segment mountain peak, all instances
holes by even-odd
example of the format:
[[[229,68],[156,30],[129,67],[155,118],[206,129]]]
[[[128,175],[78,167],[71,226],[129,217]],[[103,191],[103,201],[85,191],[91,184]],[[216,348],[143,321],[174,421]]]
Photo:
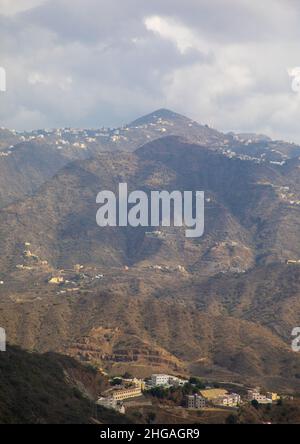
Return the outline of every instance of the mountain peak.
[[[137,126],[156,122],[159,119],[164,119],[174,121],[191,121],[187,117],[177,113],[171,110],[163,108],[161,108],[139,118],[134,121],[129,125],[132,126]]]

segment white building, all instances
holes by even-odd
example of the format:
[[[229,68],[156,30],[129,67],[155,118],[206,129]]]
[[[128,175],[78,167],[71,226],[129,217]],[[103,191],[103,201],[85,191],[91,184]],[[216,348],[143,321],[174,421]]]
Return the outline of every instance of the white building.
[[[169,384],[170,375],[164,374],[152,374],[151,379],[151,385],[156,386],[170,385]]]
[[[266,398],[268,397],[260,393],[261,392],[257,389],[252,389],[254,390],[248,390],[247,394],[247,398],[251,403],[251,401],[255,400],[259,403],[264,404],[272,403],[272,399]]]
[[[153,374],[151,377],[151,385],[154,386],[166,386],[164,385],[173,386],[181,386],[188,382],[189,381],[185,380],[178,378],[178,377],[165,374]]]
[[[241,396],[235,393],[231,393],[223,396],[218,397],[213,400],[213,402],[215,405],[219,405],[229,407],[234,407],[238,406],[241,402]]]

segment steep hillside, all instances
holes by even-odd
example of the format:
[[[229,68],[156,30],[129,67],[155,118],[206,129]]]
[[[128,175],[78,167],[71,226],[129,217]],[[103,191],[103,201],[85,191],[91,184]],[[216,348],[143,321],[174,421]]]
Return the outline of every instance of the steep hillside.
[[[32,252],[42,260],[47,260],[52,266],[69,268],[76,264],[109,266],[161,264],[171,266],[182,265],[191,271],[202,271],[205,275],[228,270],[244,271],[258,263],[280,262],[298,257],[300,242],[298,218],[300,209],[300,186],[291,179],[293,169],[298,169],[299,160],[293,161],[293,166],[282,168],[269,164],[258,165],[252,161],[229,158],[198,145],[193,145],[174,137],[167,137],[146,145],[132,154],[101,154],[90,160],[69,164],[39,189],[35,195],[0,211],[0,246],[2,253],[0,260],[2,272],[11,270],[24,262],[25,243],[30,242]],[[117,228],[109,227],[101,229],[96,225],[95,218],[98,207],[95,201],[99,190],[111,190],[118,194],[118,182],[128,182],[130,192],[136,189],[149,190],[203,190],[206,196],[205,213],[205,233],[202,238],[188,239],[184,236],[184,229],[162,228],[165,235],[155,238],[146,236],[147,228]]]
[[[57,149],[56,145],[52,145],[44,142],[31,141],[19,143],[11,148],[3,150],[0,154],[0,208],[34,193],[37,189],[63,167],[72,161],[89,157],[88,153],[79,149],[71,149],[62,151]]]
[[[47,272],[42,277],[38,271],[24,271],[22,278],[13,275],[0,294],[0,325],[5,327],[9,340],[28,349],[36,349],[40,351],[54,350],[69,354],[81,360],[96,363],[112,373],[119,374],[129,370],[137,375],[148,376],[153,372],[171,372],[177,374],[196,374],[211,378],[259,384],[269,388],[291,391],[300,389],[300,355],[291,351],[290,327],[299,316],[299,306],[295,299],[300,290],[299,277],[295,280],[293,294],[283,294],[275,290],[277,283],[272,287],[270,280],[262,294],[261,282],[257,276],[257,290],[252,298],[247,287],[248,273],[238,278],[237,274],[225,277],[217,276],[208,280],[195,276],[183,276],[179,273],[167,273],[138,268],[126,270],[119,269],[101,270],[105,274],[102,280],[90,278],[78,282],[75,289],[70,283],[57,286],[47,284]],[[85,269],[86,275],[93,276],[101,271]],[[288,305],[290,311],[282,315]],[[287,284],[290,278],[288,273],[285,280]],[[273,309],[273,321],[270,317]]]
[[[23,141],[0,158],[2,208],[0,212],[0,325],[6,329],[10,342],[31,350],[61,352],[104,367],[113,373],[129,370],[146,377],[153,371],[193,374],[262,384],[267,387],[285,390],[300,390],[300,356],[291,351],[291,331],[298,323],[300,314],[299,297],[300,290],[299,275],[300,227],[299,222],[300,200],[299,160],[296,147],[250,135],[226,136],[167,110],[159,110],[119,130],[62,130],[54,132],[41,131],[35,134],[36,140]],[[185,227],[177,228],[113,227],[99,228],[96,223],[96,197],[99,191],[110,190],[118,194],[119,182],[128,182],[129,191],[144,190],[149,197],[151,190],[205,191],[205,230],[203,238],[185,238]],[[286,265],[288,259],[296,261],[295,265]]]
[[[20,134],[4,129],[0,129],[0,208],[12,202],[17,201],[34,192],[44,183],[66,165],[75,160],[90,158],[104,151],[113,152],[117,150],[132,151],[148,142],[167,135],[177,135],[186,137],[190,140],[209,146],[218,146],[223,143],[225,136],[205,126],[200,125],[185,117],[167,110],[159,110],[126,126],[116,129],[104,128],[96,130],[74,129],[40,130]]]
[[[40,130],[24,133],[0,129],[0,208],[34,193],[38,188],[67,164],[75,160],[90,158],[104,152],[128,151],[133,152],[138,148],[147,143],[168,136],[184,137],[189,142],[204,146],[208,149],[217,151],[230,158],[251,159],[258,163],[267,163],[284,164],[288,159],[297,158],[300,152],[300,147],[293,144],[272,140],[264,136],[242,134],[236,135],[234,133],[224,134],[181,115],[165,109],[160,109],[131,123],[120,128],[81,129],[66,128],[49,130]]]
[[[84,366],[70,358],[56,354],[50,353],[42,355],[35,353],[26,352],[18,348],[9,346],[6,352],[0,354],[0,382],[1,386],[0,397],[0,424],[79,424],[90,423],[92,417],[98,417],[99,422],[116,423],[126,421],[126,418],[100,408],[96,416],[94,402],[100,391],[104,389],[107,383],[103,377],[95,370],[90,367]]]
[[[158,263],[171,266],[179,264],[198,269],[201,265],[198,260],[206,255],[207,267],[214,267],[215,263],[209,263],[209,259],[217,256],[217,252],[213,250],[217,242],[224,241],[229,250],[224,256],[224,267],[233,267],[247,268],[253,264],[253,254],[250,248],[251,239],[229,207],[222,199],[223,189],[217,190],[219,174],[227,175],[234,181],[227,166],[236,163],[197,146],[191,146],[175,139],[166,139],[164,143],[172,143],[168,148],[169,162],[160,157],[161,152],[144,159],[141,152],[137,154],[102,155],[92,160],[69,165],[42,187],[36,195],[0,211],[0,223],[1,229],[0,244],[3,254],[1,260],[2,270],[14,268],[23,261],[25,243],[29,242],[35,255],[56,267],[70,268],[73,264],[117,266],[140,263],[146,265]],[[147,228],[110,228],[101,229],[96,225],[95,218],[98,207],[95,201],[98,192],[106,189],[118,192],[117,187],[120,181],[127,182],[131,190],[140,189],[147,191],[154,189],[204,190],[212,201],[207,202],[206,223],[206,235],[202,242],[185,238],[183,228],[177,233],[172,229],[165,229],[166,234],[165,238],[152,239],[145,236]],[[178,164],[184,162],[177,150],[183,146],[187,165],[179,171]],[[218,173],[210,176],[207,171],[219,168]],[[194,164],[195,172],[190,171],[190,164]],[[229,248],[234,240],[237,245]],[[219,261],[218,267],[222,270],[222,265]],[[44,233],[42,239],[39,233]]]
[[[0,153],[6,149],[20,142],[21,142],[21,138],[22,136],[18,134],[14,131],[8,130],[9,129],[0,128]]]

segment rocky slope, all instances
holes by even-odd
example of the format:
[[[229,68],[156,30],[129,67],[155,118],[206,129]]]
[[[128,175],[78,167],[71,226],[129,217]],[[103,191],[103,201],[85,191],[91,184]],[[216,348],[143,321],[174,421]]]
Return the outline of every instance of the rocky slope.
[[[300,166],[299,160],[291,160],[284,168],[269,164],[257,164],[249,160],[232,159],[199,145],[191,144],[175,137],[167,137],[146,145],[134,153],[103,153],[92,159],[69,164],[41,187],[33,196],[6,207],[0,213],[0,246],[2,253],[0,261],[2,271],[11,271],[24,262],[25,243],[29,241],[32,252],[42,260],[47,260],[52,266],[69,268],[78,263],[88,266],[161,265],[173,267],[179,264],[191,271],[201,271],[207,275],[222,271],[244,271],[259,263],[283,262],[288,259],[297,259],[300,246],[298,217],[300,209],[300,186],[294,178]],[[96,196],[100,190],[111,190],[118,194],[118,182],[127,182],[130,190],[145,190],[148,194],[152,190],[203,190],[206,196],[205,211],[205,232],[203,238],[187,239],[184,234],[184,229],[162,228],[163,234],[155,238],[147,236],[148,228],[99,228],[95,221],[97,209]]]
[[[257,163],[268,162],[283,163],[292,158],[297,158],[300,154],[300,147],[290,143],[272,140],[267,137],[250,134],[224,134],[181,115],[165,109],[160,109],[129,124],[118,128],[80,129],[65,128],[50,130],[38,130],[26,133],[19,133],[0,128],[0,208],[33,193],[46,181],[53,176],[63,167],[74,160],[90,158],[102,152],[128,151],[133,152],[144,144],[166,136],[174,136],[183,137],[189,142],[199,144],[211,150],[216,150],[225,156],[231,158],[251,159]]]
[[[0,303],[0,325],[6,328],[10,341],[29,349],[60,351],[105,367],[114,373],[130,369],[141,375],[148,375],[153,371],[167,371],[249,381],[287,390],[300,389],[300,356],[291,351],[291,329],[299,323],[300,309],[298,302],[300,289],[298,264],[286,265],[286,260],[299,260],[300,242],[299,229],[300,191],[298,147],[251,135],[225,135],[166,110],[159,110],[119,130],[66,130],[35,133],[36,140],[25,140],[0,159],[2,208],[0,212]],[[127,182],[130,190],[200,190],[205,192],[205,232],[202,238],[186,239],[183,228],[160,228],[161,234],[149,233],[149,228],[99,228],[96,224],[96,194],[102,190],[117,191],[119,182]],[[57,276],[63,279],[60,285],[49,284],[49,278]]]

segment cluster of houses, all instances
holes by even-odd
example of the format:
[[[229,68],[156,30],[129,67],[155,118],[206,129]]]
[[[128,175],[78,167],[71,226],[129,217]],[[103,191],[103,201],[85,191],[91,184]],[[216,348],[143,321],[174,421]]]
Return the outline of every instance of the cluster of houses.
[[[188,383],[188,380],[167,374],[152,374],[151,377],[145,380],[135,378],[129,379],[121,378],[121,381],[104,392],[97,402],[97,405],[112,409],[124,414],[126,409],[124,402],[132,399],[141,397],[144,390],[156,387],[162,387],[166,388],[175,387],[181,387]],[[278,401],[281,397],[276,393],[271,392],[261,393],[260,388],[249,389],[246,396],[242,399],[240,394],[234,392],[230,393],[226,389],[206,387],[205,389],[201,390],[194,394],[186,395],[185,400],[185,405],[187,409],[203,409],[207,407],[236,408],[244,402],[251,402],[255,400],[260,404],[271,404]]]
[[[222,154],[225,156],[230,159],[237,159],[245,161],[252,161],[257,164],[261,164],[261,163],[265,162],[265,159],[262,157],[259,158],[254,156],[250,156],[246,154],[243,154],[237,153],[231,149],[229,147],[228,149],[224,148],[225,149],[221,149]]]
[[[73,269],[67,269],[61,270],[55,275],[50,276],[47,281],[49,285],[50,284],[55,285],[60,287],[64,287],[64,289],[57,292],[57,294],[63,294],[68,292],[72,292],[80,290],[81,285],[84,281],[85,284],[92,284],[93,282],[104,278],[104,274],[96,274],[88,272],[84,270],[84,266],[79,264],[75,264]],[[67,286],[71,286],[73,288],[65,288]]]
[[[270,404],[279,400],[280,396],[276,393],[271,392],[267,392],[264,394],[261,393],[259,388],[255,388],[255,389],[248,390],[247,395],[247,400],[250,402],[255,400],[256,401],[260,404]]]
[[[186,398],[186,408],[204,408],[208,405],[220,406],[225,407],[237,407],[241,402],[241,396],[236,393],[228,393],[227,390],[219,389],[204,389],[206,390],[201,390],[199,394],[187,395]]]
[[[124,132],[130,130],[130,128],[126,127],[118,129],[115,128],[103,127],[96,130],[88,130],[72,128],[64,128],[52,130],[47,129],[34,131],[20,135],[19,140],[21,142],[29,142],[41,140],[54,143],[59,151],[66,147],[72,147],[82,149],[87,149],[90,144],[95,144],[101,140],[105,140],[115,142],[119,142],[127,139]]]
[[[152,374],[151,378],[147,380],[137,379],[138,378],[126,379],[122,378],[122,383],[109,389],[103,393],[103,396],[98,399],[96,404],[104,407],[113,409],[121,413],[125,413],[125,407],[124,402],[132,399],[141,397],[145,389],[162,386],[162,387],[182,386],[189,381],[167,374]]]
[[[291,191],[289,186],[282,186],[272,185],[272,186],[276,191],[276,193],[280,200],[286,202],[290,205],[300,205],[300,201],[298,197],[292,192]]]
[[[201,390],[199,394],[187,395],[186,398],[186,407],[193,409],[200,409],[204,408],[209,405],[221,407],[235,408],[239,406],[243,401],[240,395],[236,393],[229,393],[223,389],[218,389],[208,388],[210,389]],[[260,404],[271,404],[279,400],[281,398],[278,394],[273,392],[261,393],[259,388],[247,390],[247,395],[244,401],[247,402],[257,401]]]
[[[68,128],[64,128],[60,129],[51,130],[47,129],[34,131],[27,133],[20,134],[18,142],[28,142],[41,141],[54,143],[59,150],[63,149],[66,146],[71,146],[75,148],[85,149],[89,148],[87,144],[92,144],[97,142],[99,138],[112,138],[117,130],[109,128],[102,128],[98,130],[88,130]]]
[[[30,242],[24,242],[24,246],[25,248],[22,254],[23,260],[24,263],[16,265],[16,269],[21,270],[32,270],[34,267],[39,266],[44,266],[42,267],[48,266],[48,261],[44,260],[43,260],[36,254],[31,251],[31,246]]]
[[[275,192],[278,198],[282,201],[292,206],[300,206],[300,202],[299,198],[295,193],[291,192],[291,190],[289,186],[276,185],[267,181],[263,181],[261,182],[257,182],[258,185],[268,186],[272,188],[276,191]],[[298,259],[289,259],[286,261],[287,265],[298,265],[300,264],[300,260]]]
[[[244,161],[251,161],[257,164],[260,164],[268,162],[273,165],[280,166],[280,167],[284,166],[286,163],[286,160],[282,159],[287,157],[288,156],[284,156],[282,153],[278,152],[278,154],[280,154],[282,160],[268,160],[266,157],[266,153],[263,153],[258,157],[252,155],[246,154],[238,153],[231,149],[228,144],[224,143],[225,144],[221,147],[221,151],[223,155],[231,159],[238,159]],[[248,145],[253,142],[248,142],[250,143],[245,143],[243,144]],[[272,150],[270,151],[274,151],[276,150]]]

